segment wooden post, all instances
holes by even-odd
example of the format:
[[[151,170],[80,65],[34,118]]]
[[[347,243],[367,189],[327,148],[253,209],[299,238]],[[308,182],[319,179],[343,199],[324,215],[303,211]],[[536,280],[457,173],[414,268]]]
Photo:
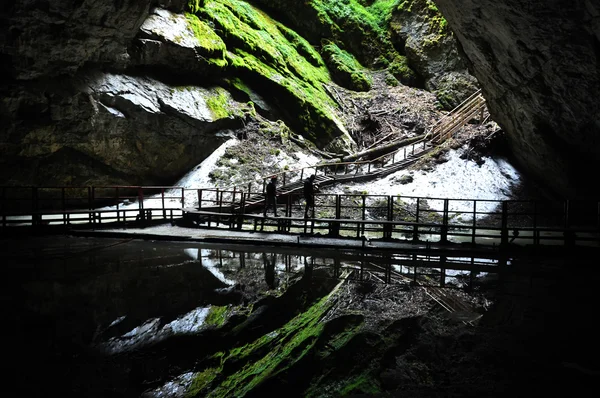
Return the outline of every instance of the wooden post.
[[[415,241],[415,242],[419,240],[418,233],[419,230],[418,225],[419,221],[420,205],[420,198],[417,198],[416,208],[415,219],[415,224],[413,228],[413,241]]]
[[[138,187],[138,203],[139,217],[140,221],[146,220],[145,219],[144,209],[143,200],[143,191],[142,187]]]
[[[238,220],[238,230],[242,230],[243,225],[244,221],[245,207],[246,198],[246,194],[242,190],[241,194],[240,205],[240,214]]]
[[[363,194],[362,197],[362,213],[361,217],[362,221],[364,221],[366,217],[366,195]],[[364,222],[360,224],[360,228],[357,229],[362,232],[360,233],[364,236],[365,223]]]
[[[447,256],[440,256],[440,272],[441,270],[440,277],[440,287],[445,287],[446,267]]]
[[[115,198],[116,202],[117,218],[117,223],[120,223],[120,200],[119,187],[115,187]],[[126,214],[126,212],[123,213]]]
[[[304,168],[301,169],[301,174],[300,179],[302,182],[303,178]]]
[[[506,201],[502,201],[501,230],[501,245],[504,246],[508,244],[508,202]]]
[[[472,244],[475,244],[476,242],[476,229],[477,221],[476,223],[477,207],[477,200],[474,200],[473,203],[473,211],[472,230]]]
[[[165,206],[165,192],[164,188],[165,187],[161,188],[161,201],[162,207],[163,219],[165,219],[167,218]]]
[[[449,199],[444,199],[443,219],[443,223],[442,228],[440,241],[443,243],[447,243],[448,241],[447,237],[448,235],[449,210]]]
[[[197,189],[198,201],[198,209],[200,210],[202,207],[202,202],[203,190],[201,189]]]

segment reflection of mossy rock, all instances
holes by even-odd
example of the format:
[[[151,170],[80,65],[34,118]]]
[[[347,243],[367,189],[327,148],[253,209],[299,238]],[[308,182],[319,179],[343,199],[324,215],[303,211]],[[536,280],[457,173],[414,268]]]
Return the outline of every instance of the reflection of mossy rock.
[[[326,42],[321,50],[325,61],[335,81],[342,86],[352,90],[361,91],[368,91],[371,87],[372,82],[370,77],[359,62],[349,53],[339,48],[335,43],[330,42]]]

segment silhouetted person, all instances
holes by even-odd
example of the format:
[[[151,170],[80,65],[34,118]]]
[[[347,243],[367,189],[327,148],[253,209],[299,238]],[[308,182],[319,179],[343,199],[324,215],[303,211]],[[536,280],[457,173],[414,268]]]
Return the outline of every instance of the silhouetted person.
[[[264,208],[263,216],[266,216],[269,206],[272,204],[274,212],[274,216],[278,218],[277,211],[277,202],[276,195],[277,197],[276,181],[276,177],[272,177],[270,182],[267,184],[266,189],[265,207]]]
[[[266,253],[262,253],[265,271],[265,280],[267,284],[270,289],[274,289],[276,287],[275,278],[275,258],[273,258],[270,262]]]
[[[305,212],[304,217],[308,219],[309,208],[314,208],[315,203],[314,200],[314,196],[316,188],[314,184],[315,176],[313,173],[304,183],[303,190],[304,197],[306,202],[305,207]]]
[[[312,257],[310,262],[308,261],[308,257],[304,256],[304,273],[301,279],[302,283],[307,287],[309,287],[311,283],[313,274],[313,261]]]

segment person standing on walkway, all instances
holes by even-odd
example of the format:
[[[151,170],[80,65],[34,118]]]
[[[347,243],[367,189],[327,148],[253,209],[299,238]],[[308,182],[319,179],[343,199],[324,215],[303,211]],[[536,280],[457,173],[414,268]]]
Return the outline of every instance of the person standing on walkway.
[[[314,209],[315,202],[314,201],[314,196],[316,189],[315,184],[313,183],[315,179],[315,175],[313,174],[304,182],[303,191],[304,197],[306,202],[305,207],[305,211],[304,218],[308,218],[309,207]]]
[[[277,211],[277,198],[276,179],[275,175],[266,186],[266,192],[265,205],[263,214],[266,218],[267,211],[271,204],[272,204],[274,212],[274,216],[278,218]]]

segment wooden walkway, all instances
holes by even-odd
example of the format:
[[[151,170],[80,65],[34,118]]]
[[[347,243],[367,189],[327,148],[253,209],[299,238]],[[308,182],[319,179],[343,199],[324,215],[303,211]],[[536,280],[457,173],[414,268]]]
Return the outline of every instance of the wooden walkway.
[[[316,207],[309,218],[304,218],[302,194],[304,180],[314,173],[319,187],[379,178],[409,166],[435,149],[435,145],[448,138],[478,113],[483,116],[485,102],[479,90],[432,127],[425,137],[375,159],[351,162],[324,163],[278,174],[278,206],[283,217],[262,217],[266,182],[271,176],[227,189],[203,188],[123,186],[103,187],[0,187],[0,225],[5,233],[14,226],[81,228],[86,227],[98,228],[102,224],[141,225],[168,220],[190,226],[285,233],[313,234],[364,239],[400,239],[419,242],[424,241],[454,242],[495,245],[507,245],[513,242],[536,245],[547,244],[600,246],[600,200],[578,202],[518,201],[499,201],[354,194],[344,195],[316,194]],[[185,198],[190,191],[197,196],[198,206],[190,207]]]

